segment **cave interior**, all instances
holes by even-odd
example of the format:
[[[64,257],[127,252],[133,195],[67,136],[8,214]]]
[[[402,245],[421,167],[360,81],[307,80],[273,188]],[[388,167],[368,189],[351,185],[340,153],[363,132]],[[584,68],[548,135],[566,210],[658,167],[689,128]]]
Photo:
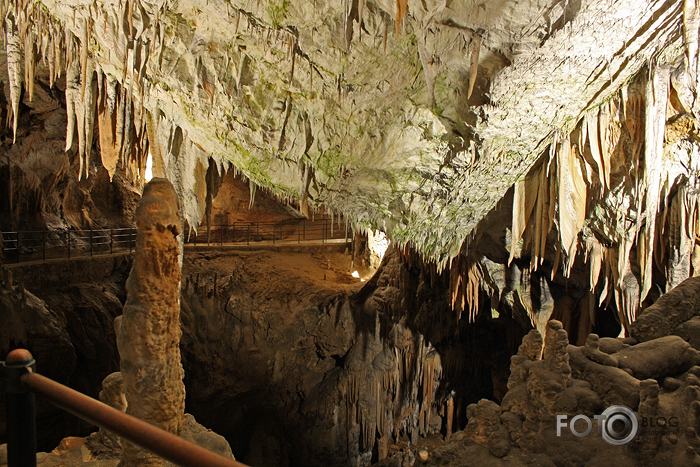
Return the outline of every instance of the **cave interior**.
[[[700,3],[696,0],[206,0],[0,0],[4,45],[0,61],[0,359],[17,347],[31,350],[41,374],[136,416],[149,401],[137,402],[130,374],[138,341],[173,327],[168,356],[147,350],[171,367],[175,380],[162,411],[178,413],[161,427],[249,466],[517,466],[700,465]],[[167,465],[156,459],[140,460],[127,442],[38,399],[38,466]],[[635,432],[619,434],[599,416],[621,406],[629,409]],[[135,322],[129,310],[167,310],[174,324]],[[0,416],[0,466],[7,464],[7,426]],[[582,424],[559,425],[576,418],[591,423],[592,432],[580,437]]]

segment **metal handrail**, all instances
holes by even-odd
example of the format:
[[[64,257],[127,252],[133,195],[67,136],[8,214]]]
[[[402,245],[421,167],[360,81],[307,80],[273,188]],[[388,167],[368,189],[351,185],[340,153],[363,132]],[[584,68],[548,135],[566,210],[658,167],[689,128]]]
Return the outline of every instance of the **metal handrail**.
[[[6,396],[6,425],[8,433],[8,467],[36,467],[36,427],[34,397],[35,393],[44,397],[57,406],[88,422],[95,424],[171,462],[184,467],[247,467],[243,464],[220,455],[129,415],[34,372],[31,367],[35,363],[31,353],[23,349],[16,349],[9,353],[6,360],[2,365]]]
[[[2,232],[3,240],[3,250],[5,261],[12,261],[16,263],[39,260],[44,261],[48,258],[66,258],[104,254],[111,254],[122,251],[133,251],[137,232],[136,228],[118,228],[114,229],[65,230],[49,231],[14,231]]]
[[[4,257],[7,262],[12,261],[16,263],[54,258],[69,258],[113,253],[128,250],[130,254],[135,247],[136,228],[42,231],[14,231],[2,232]],[[301,221],[291,220],[275,222],[241,223],[215,225],[213,230],[206,231],[202,229],[199,234],[185,237],[185,243],[197,245],[198,244],[251,243],[270,241],[274,244],[278,241],[320,241],[324,243],[328,240],[345,238],[346,244],[348,240],[348,227],[335,229],[330,219],[326,218],[318,221]],[[204,241],[197,238],[202,236],[206,237]]]
[[[302,241],[319,241],[323,243],[331,239],[344,239],[348,242],[348,226],[335,228],[330,219],[322,219],[318,221],[295,220],[275,222],[261,222],[255,223],[235,222],[231,224],[214,224],[209,228],[202,226],[196,234],[186,236],[185,242],[196,246],[199,244],[214,245],[221,245],[228,243],[272,242],[274,244],[279,241],[302,243]]]

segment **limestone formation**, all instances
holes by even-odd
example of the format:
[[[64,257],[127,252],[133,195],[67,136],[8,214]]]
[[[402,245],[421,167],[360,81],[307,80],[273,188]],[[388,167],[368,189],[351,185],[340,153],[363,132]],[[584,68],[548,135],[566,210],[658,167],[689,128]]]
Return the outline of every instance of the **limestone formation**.
[[[179,250],[177,236],[181,225],[178,198],[169,181],[156,178],[147,184],[135,215],[138,230],[134,263],[126,283],[127,297],[118,340],[125,394],[128,405],[127,413],[177,435],[181,432],[184,421],[184,398],[185,394],[179,346],[181,334],[179,315],[179,291],[180,281]],[[163,460],[129,443],[124,442],[124,462],[126,466],[164,465]]]
[[[632,375],[641,380],[651,378],[658,379],[668,375],[676,375],[686,371],[700,362],[700,354],[681,338],[677,336],[667,336],[638,344],[622,350],[611,356],[617,361],[620,368],[629,371]]]
[[[510,427],[516,444],[528,438],[520,432],[527,432],[530,427],[530,439],[543,426],[550,424],[557,413],[573,415],[579,411],[592,414],[600,407],[601,401],[589,384],[572,378],[572,368],[569,363],[570,356],[567,350],[568,338],[559,321],[552,320],[547,325],[544,346],[538,331],[533,330],[525,337],[517,355],[511,358],[511,376],[508,383],[508,392],[502,400],[502,409],[521,418],[519,422],[510,415],[505,419]]]
[[[684,281],[672,290],[662,296],[652,305],[645,309],[631,327],[632,336],[643,342],[660,337],[678,333],[682,333],[690,338],[690,333],[694,326],[693,317],[700,315],[700,277],[693,277]]]
[[[103,428],[100,428],[97,433],[91,434],[86,440],[86,444],[94,456],[99,459],[119,459],[122,449],[121,440],[118,436]],[[99,394],[99,400],[105,404],[122,412],[126,412],[127,404],[124,392],[123,378],[121,372],[114,372],[107,376],[102,383],[102,390]]]

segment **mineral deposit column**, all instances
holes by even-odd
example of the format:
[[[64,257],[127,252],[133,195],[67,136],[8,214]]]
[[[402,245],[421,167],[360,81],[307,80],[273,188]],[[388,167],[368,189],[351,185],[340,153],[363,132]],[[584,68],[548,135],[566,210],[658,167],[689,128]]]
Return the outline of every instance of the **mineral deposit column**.
[[[127,413],[179,436],[184,422],[184,407],[185,393],[179,345],[181,334],[179,318],[179,285],[181,278],[179,255],[178,235],[181,224],[178,197],[171,183],[167,179],[155,178],[145,186],[142,198],[135,212],[135,218],[138,229],[134,262],[126,284],[127,298],[117,342],[120,355],[125,394],[128,404]],[[124,440],[123,466],[160,466],[166,464],[162,459]]]

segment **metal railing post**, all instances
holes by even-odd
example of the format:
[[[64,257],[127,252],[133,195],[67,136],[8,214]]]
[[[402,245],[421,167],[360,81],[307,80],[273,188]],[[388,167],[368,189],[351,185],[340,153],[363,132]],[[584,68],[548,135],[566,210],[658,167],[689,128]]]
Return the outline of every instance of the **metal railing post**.
[[[327,219],[324,219],[324,223],[322,229],[322,243],[325,243],[326,237],[326,227]]]
[[[300,244],[301,240],[301,227],[298,223],[297,227],[298,237],[298,244]]]
[[[113,254],[113,246],[114,242],[113,240],[114,236],[113,233],[113,229],[110,229],[110,254]]]
[[[129,242],[129,251],[131,254],[132,250],[132,229],[130,229],[128,230]]]
[[[32,371],[30,367],[35,361],[27,350],[17,349],[8,354],[6,362],[2,362],[1,368],[7,394],[8,467],[36,467],[36,430],[34,400],[34,394],[38,394],[58,407],[90,423],[105,429],[151,452],[176,465],[187,467],[248,467],[234,460],[216,453],[122,412]],[[9,417],[17,415],[16,419]]]
[[[23,387],[20,380],[23,375],[31,371],[30,366],[34,364],[34,360],[29,352],[23,349],[16,349],[8,354],[6,361],[2,363],[3,369],[3,378],[5,387],[6,407],[7,453],[8,467],[36,467],[36,454],[37,450],[36,435],[36,424],[35,395]]]
[[[17,231],[16,240],[16,262],[19,263],[20,261],[20,231]]]

